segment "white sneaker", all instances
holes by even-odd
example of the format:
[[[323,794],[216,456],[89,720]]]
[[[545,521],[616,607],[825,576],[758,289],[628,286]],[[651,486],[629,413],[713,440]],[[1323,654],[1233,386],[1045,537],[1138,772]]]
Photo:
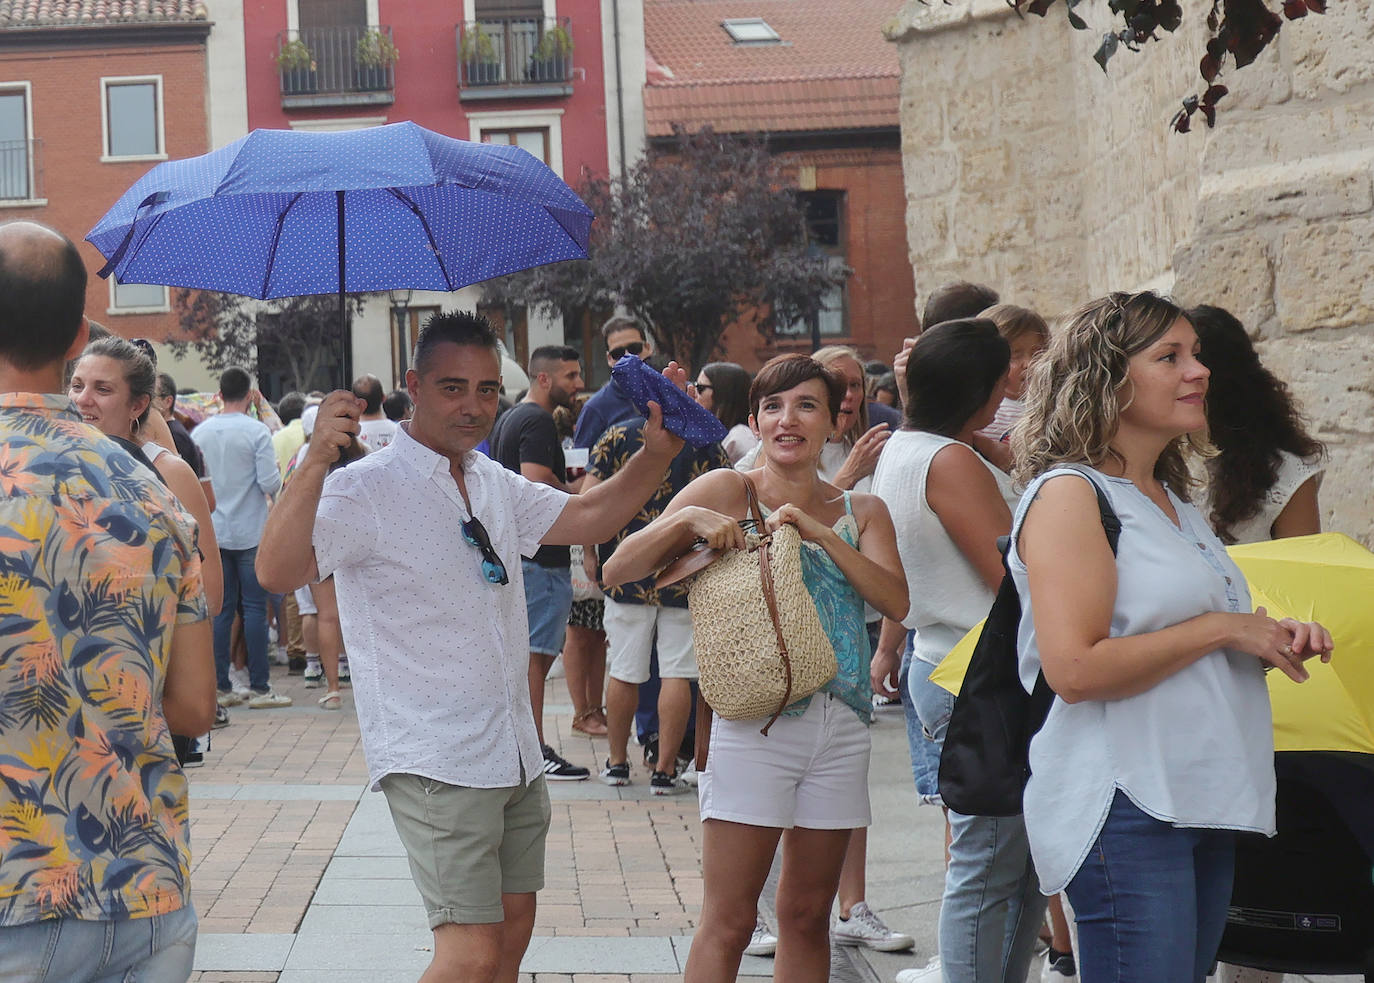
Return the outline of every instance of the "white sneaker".
[[[906,950],[914,947],[914,940],[911,936],[892,931],[865,902],[859,902],[852,907],[848,920],[838,920],[831,930],[831,940],[839,945],[864,946],[879,951],[890,952]]]
[[[250,675],[247,668],[236,668],[231,666],[228,673],[232,691],[244,700],[250,699],[252,695],[250,684]]]
[[[677,779],[686,785],[695,788],[699,786],[699,774],[693,764],[689,764],[686,769],[679,772]]]
[[[292,706],[293,702],[290,697],[270,689],[263,693],[253,692],[247,701],[247,706],[251,709],[265,709],[287,707]]]
[[[924,968],[914,968],[900,971],[895,978],[895,983],[943,983],[943,973],[940,955],[936,956],[932,957]]]
[[[744,951],[746,955],[765,957],[774,955],[779,941],[772,932],[761,914],[757,916],[756,925],[750,940]]]

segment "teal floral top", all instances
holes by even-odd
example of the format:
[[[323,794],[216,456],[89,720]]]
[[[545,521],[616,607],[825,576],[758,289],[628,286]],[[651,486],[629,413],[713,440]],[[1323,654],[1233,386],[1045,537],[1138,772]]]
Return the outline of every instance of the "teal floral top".
[[[817,609],[821,625],[832,643],[838,666],[837,675],[820,691],[832,694],[850,706],[866,724],[872,722],[872,692],[869,673],[871,659],[862,598],[822,546],[804,541],[801,558],[803,581]],[[844,493],[845,514],[831,527],[847,543],[857,549],[859,539],[858,526],[852,510],[850,491]],[[812,697],[806,697],[790,705],[784,712],[783,716],[799,716],[806,711]],[[760,505],[766,517],[772,511]]]

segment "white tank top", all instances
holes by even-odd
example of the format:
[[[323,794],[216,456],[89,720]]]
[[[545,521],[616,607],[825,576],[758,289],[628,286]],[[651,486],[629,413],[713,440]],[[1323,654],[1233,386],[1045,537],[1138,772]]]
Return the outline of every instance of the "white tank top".
[[[950,536],[926,497],[929,467],[936,453],[959,440],[922,431],[898,430],[886,442],[873,478],[873,492],[887,504],[894,523],[899,553],[907,579],[911,604],[903,626],[916,631],[913,655],[926,663],[937,664],[969,629],[985,618],[995,596]],[[995,479],[1008,508],[1015,508],[1018,499],[1010,478],[998,468],[980,457]]]
[[[1062,890],[1078,870],[1104,824],[1115,790],[1119,787],[1141,811],[1176,826],[1275,833],[1275,789],[1273,733],[1268,693],[1259,659],[1219,648],[1136,696],[1111,701],[1053,702],[1048,718],[1030,744],[1031,777],[1024,796],[1024,817],[1042,892],[1050,896]],[[1252,608],[1246,580],[1196,508],[1168,493],[1181,525],[1175,526],[1160,508],[1128,480],[1091,471],[1123,524],[1116,559],[1118,585],[1109,634],[1119,637],[1159,630],[1208,612],[1248,612]],[[1018,636],[1019,667],[1022,684],[1030,692],[1041,668],[1025,566],[1013,541],[1008,563],[1024,608]],[[1026,491],[1013,523],[1017,532],[1041,483],[1059,475],[1084,475],[1059,468],[1037,478]]]

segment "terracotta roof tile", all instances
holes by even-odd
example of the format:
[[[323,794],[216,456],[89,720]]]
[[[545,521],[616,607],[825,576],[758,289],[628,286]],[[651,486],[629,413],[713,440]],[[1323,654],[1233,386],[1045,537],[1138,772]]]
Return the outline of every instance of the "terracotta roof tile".
[[[0,30],[51,27],[107,26],[112,24],[139,23],[190,22],[208,20],[208,11],[202,0],[0,0]]]
[[[693,125],[710,124],[719,130],[826,130],[898,125],[899,69],[897,49],[882,36],[883,6],[870,0],[644,0],[648,79],[644,97],[650,136],[669,134],[673,121]],[[762,18],[780,35],[781,43],[736,44],[720,23],[732,18]]]
[[[689,86],[649,87],[645,89],[645,110],[649,136],[668,136],[675,121],[691,127],[708,124],[720,132],[787,131],[821,131],[885,127],[898,125],[899,79],[878,78],[874,79],[800,80],[781,82],[747,82]]]

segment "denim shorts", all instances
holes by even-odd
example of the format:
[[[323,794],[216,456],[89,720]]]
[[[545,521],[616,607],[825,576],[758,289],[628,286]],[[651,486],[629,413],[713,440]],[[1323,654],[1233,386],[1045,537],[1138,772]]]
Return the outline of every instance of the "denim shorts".
[[[938,773],[941,749],[955,700],[954,695],[928,679],[935,666],[913,657],[912,651],[913,632],[909,634],[899,676],[899,684],[909,696],[903,705],[906,720],[908,742],[915,785],[922,804],[944,805],[938,790]]]
[[[522,557],[522,569],[529,627],[529,652],[553,657],[561,651],[572,602],[571,572],[569,567],[545,567]]]
[[[107,921],[87,921],[70,918],[51,919],[22,925],[0,927],[0,980],[21,980],[36,983],[116,983],[135,978],[142,983],[185,983],[191,974],[197,935],[197,916],[190,904],[180,909],[163,915]]]

